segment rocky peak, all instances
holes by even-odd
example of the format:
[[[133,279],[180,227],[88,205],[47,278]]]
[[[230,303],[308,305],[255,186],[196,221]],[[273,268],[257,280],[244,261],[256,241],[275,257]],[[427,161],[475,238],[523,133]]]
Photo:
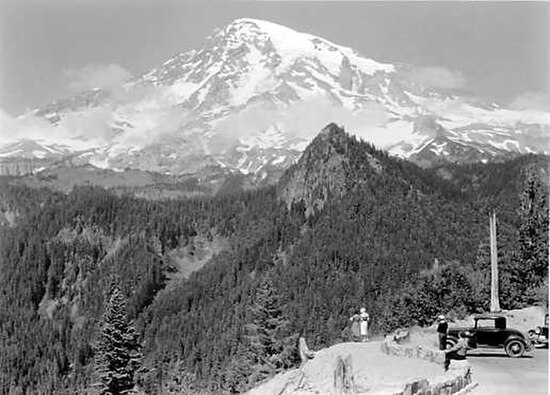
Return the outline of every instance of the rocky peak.
[[[322,209],[330,198],[342,196],[346,190],[346,175],[350,160],[348,154],[348,145],[352,138],[342,129],[332,122],[322,130],[306,149],[297,164],[287,171],[280,183],[280,198],[289,205],[302,201],[306,208],[306,215],[311,215],[314,211]]]
[[[339,126],[335,123],[331,123],[323,128],[319,134],[316,139],[324,142],[328,144],[337,150],[341,150],[341,149],[346,147],[348,143],[351,136],[346,133],[343,126]]]
[[[278,186],[279,196],[288,206],[301,201],[305,206],[307,215],[322,209],[330,199],[339,198],[355,188],[360,188],[385,170],[384,160],[380,153],[375,147],[357,139],[335,123],[331,123],[324,128],[306,148],[298,162],[284,174]]]
[[[321,162],[326,162],[336,155],[344,155],[348,150],[350,140],[353,138],[345,132],[344,128],[339,126],[334,123],[331,123],[322,129],[320,133],[314,138],[305,150],[299,163],[306,166],[319,166]]]
[[[260,44],[265,43],[270,40],[269,32],[264,28],[262,28],[263,25],[267,25],[270,23],[249,18],[241,18],[235,20],[222,29],[218,29],[212,37],[215,39],[223,39],[227,45],[239,46],[243,43],[249,43]]]

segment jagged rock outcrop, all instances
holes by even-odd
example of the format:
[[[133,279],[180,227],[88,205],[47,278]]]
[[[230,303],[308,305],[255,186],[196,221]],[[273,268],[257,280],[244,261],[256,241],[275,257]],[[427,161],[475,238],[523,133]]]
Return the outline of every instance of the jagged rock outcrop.
[[[455,130],[450,130],[441,125],[434,116],[422,116],[415,119],[413,126],[413,133],[424,136],[428,139],[422,147],[410,155],[409,159],[419,165],[425,167],[429,167],[439,164],[449,162],[459,163],[464,162],[485,162],[493,160],[497,157],[501,160],[511,158],[515,155],[513,147],[496,147],[481,139],[475,142],[459,138],[459,133]]]
[[[34,167],[33,160],[24,158],[18,159],[14,159],[10,158],[9,160],[0,160],[0,176],[20,176],[25,175],[32,174]]]
[[[351,90],[353,87],[353,73],[349,59],[347,57],[343,57],[342,59],[340,73],[339,77],[339,81],[341,85],[344,89]]]

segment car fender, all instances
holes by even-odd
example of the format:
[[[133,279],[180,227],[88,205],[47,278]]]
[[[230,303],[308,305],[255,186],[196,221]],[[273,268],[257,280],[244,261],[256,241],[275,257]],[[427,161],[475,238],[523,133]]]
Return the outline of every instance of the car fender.
[[[528,340],[525,338],[516,334],[512,334],[508,336],[504,342],[504,347],[506,347],[506,344],[513,340],[517,340],[521,341],[524,345],[526,349],[526,351],[531,349],[532,343],[530,340]]]

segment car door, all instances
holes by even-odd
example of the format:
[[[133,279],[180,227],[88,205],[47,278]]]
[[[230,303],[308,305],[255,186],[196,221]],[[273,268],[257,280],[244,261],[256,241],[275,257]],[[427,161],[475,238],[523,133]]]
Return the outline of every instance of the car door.
[[[497,330],[493,339],[494,343],[495,344],[491,344],[495,346],[500,346],[504,345],[510,333],[506,328],[506,320],[504,317],[500,317],[495,319],[495,326]]]
[[[475,327],[475,339],[478,346],[498,346],[500,342],[499,338],[499,334],[500,330],[495,327],[495,323],[493,319],[477,319]]]

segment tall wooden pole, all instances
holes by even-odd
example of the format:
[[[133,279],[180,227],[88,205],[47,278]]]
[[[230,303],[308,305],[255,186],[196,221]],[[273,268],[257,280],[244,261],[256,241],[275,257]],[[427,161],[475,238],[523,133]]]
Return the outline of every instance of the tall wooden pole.
[[[497,242],[496,219],[496,215],[494,212],[489,216],[490,222],[490,239],[491,261],[491,302],[490,307],[492,312],[496,312],[500,311],[499,296],[498,292],[499,288],[498,281],[498,273],[497,250]]]

